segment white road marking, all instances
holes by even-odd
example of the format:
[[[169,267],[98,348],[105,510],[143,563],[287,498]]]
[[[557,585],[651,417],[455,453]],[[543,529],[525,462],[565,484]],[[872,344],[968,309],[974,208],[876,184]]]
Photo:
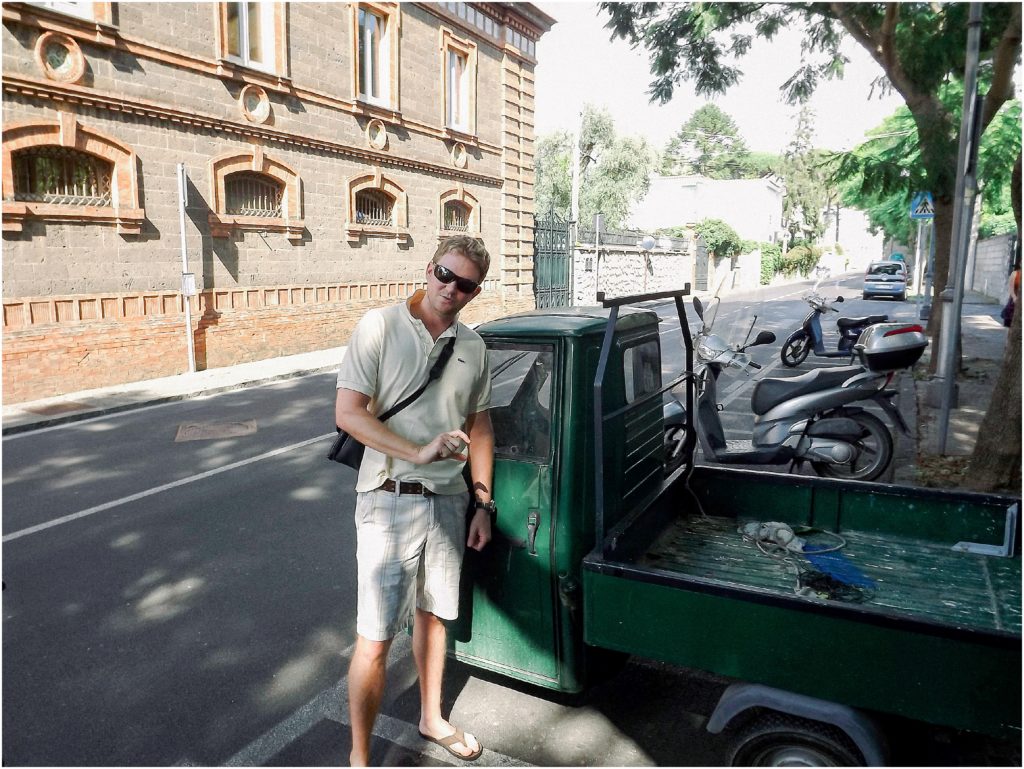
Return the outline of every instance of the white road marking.
[[[105,503],[43,523],[3,536],[2,541],[4,543],[67,523],[166,491],[201,480],[292,451],[335,436],[333,432],[297,443],[281,447],[265,453],[191,476]]]
[[[225,762],[224,766],[262,766],[325,718],[347,727],[350,723],[347,710],[348,695],[347,680],[343,678],[335,685],[321,692],[291,715],[243,748]],[[377,718],[373,732],[374,736],[400,746],[414,753],[425,755],[447,765],[454,759],[446,750],[419,737],[418,726],[381,713]],[[388,689],[392,692],[402,692],[415,683],[415,669],[411,662],[411,639],[404,633],[395,637],[389,656],[389,678]],[[533,766],[485,747],[483,754],[474,766]],[[342,658],[350,659],[354,644],[340,653]]]

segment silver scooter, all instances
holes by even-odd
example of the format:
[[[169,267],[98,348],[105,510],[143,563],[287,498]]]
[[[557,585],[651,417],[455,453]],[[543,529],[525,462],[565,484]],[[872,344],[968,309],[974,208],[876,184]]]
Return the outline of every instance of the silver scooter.
[[[750,440],[726,440],[720,417],[717,396],[717,381],[727,367],[746,371],[763,368],[744,352],[751,347],[775,342],[775,334],[764,330],[749,344],[752,322],[742,343],[732,347],[712,331],[719,300],[715,296],[706,311],[699,298],[693,298],[694,308],[703,325],[694,340],[697,369],[696,430],[705,458],[714,463],[754,465],[790,465],[792,469],[807,460],[818,475],[845,479],[874,480],[887,470],[893,455],[893,438],[883,422],[860,406],[850,405],[860,401],[875,401],[905,435],[910,432],[892,400],[897,390],[887,388],[896,369],[907,367],[921,355],[903,357],[887,371],[874,371],[863,365],[819,369],[791,378],[764,378],[755,386],[750,403],[756,418]],[[666,440],[669,465],[673,460],[673,452],[681,450],[681,441],[674,445],[668,436],[681,434],[666,424]],[[666,421],[685,423],[685,408],[666,409]],[[915,330],[913,340],[905,335],[898,340],[902,344],[911,343],[923,350],[928,340]],[[899,328],[901,335],[909,329]]]

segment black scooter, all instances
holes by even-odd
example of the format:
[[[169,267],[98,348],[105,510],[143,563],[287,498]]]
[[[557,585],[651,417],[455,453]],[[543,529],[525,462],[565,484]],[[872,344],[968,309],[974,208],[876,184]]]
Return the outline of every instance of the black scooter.
[[[837,327],[840,334],[836,350],[827,350],[824,341],[820,318],[827,311],[839,312],[828,300],[816,293],[812,293],[804,298],[813,309],[803,320],[801,328],[791,334],[782,347],[780,354],[781,362],[788,367],[795,367],[804,361],[813,350],[815,356],[831,358],[851,358],[854,354],[853,347],[862,332],[870,325],[888,321],[888,315],[874,315],[855,318],[838,318]],[[833,302],[841,304],[845,299],[839,295]]]

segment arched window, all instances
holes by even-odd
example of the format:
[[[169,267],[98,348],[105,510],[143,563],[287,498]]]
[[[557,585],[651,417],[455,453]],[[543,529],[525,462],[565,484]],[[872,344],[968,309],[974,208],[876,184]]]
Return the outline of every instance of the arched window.
[[[458,183],[454,188],[440,194],[437,210],[438,238],[464,233],[480,236],[481,226],[481,216],[480,205],[477,199],[465,190],[462,184]]]
[[[225,179],[226,213],[232,215],[280,218],[283,193],[283,185],[264,175],[252,172],[237,172],[228,175]]]
[[[408,226],[408,203],[405,191],[394,181],[382,175],[380,168],[374,168],[372,173],[352,178],[347,181],[346,215],[344,227],[348,242],[354,245],[367,238],[382,238],[393,239],[401,246],[411,241]]]
[[[110,206],[113,164],[84,152],[58,146],[38,146],[13,153],[15,200],[70,205]]]
[[[357,192],[355,197],[356,213],[356,223],[369,226],[389,227],[393,225],[393,215],[394,201],[388,194],[379,190],[367,189]]]
[[[460,201],[449,201],[444,204],[444,230],[456,232],[467,232],[469,228],[471,210],[466,204]]]
[[[78,121],[74,113],[59,112],[55,122],[23,122],[4,126],[2,161],[3,232],[21,232],[26,221],[30,219],[45,222],[114,225],[120,235],[139,235],[146,213],[140,205],[137,158],[131,147]]]
[[[211,236],[217,238],[230,236],[232,231],[281,232],[293,243],[301,243],[306,235],[302,207],[302,182],[293,169],[276,159],[265,155],[261,146],[255,146],[249,149],[229,153],[210,159],[211,200],[212,204],[208,219]]]

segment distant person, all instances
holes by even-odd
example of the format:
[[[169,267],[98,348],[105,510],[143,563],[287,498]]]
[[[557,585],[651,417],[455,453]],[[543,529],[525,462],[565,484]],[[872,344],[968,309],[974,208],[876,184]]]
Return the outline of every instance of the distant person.
[[[1009,298],[1001,313],[1004,327],[1011,327],[1016,305],[1019,303],[1020,295],[1021,273],[1019,264],[1013,271],[1010,276],[1009,283]]]
[[[491,539],[492,485],[494,438],[489,414],[490,378],[484,342],[479,335],[458,320],[458,312],[479,294],[489,266],[489,255],[481,239],[458,235],[442,241],[425,270],[426,287],[403,303],[367,312],[355,328],[337,376],[336,424],[367,446],[356,480],[356,511],[358,592],[357,637],[348,675],[349,701],[352,735],[351,766],[365,766],[369,762],[370,740],[385,687],[387,655],[394,636],[413,622],[413,650],[419,678],[421,710],[418,728],[422,736],[462,760],[473,761],[483,752],[475,736],[451,725],[441,714],[441,687],[447,647],[445,621],[458,616],[460,574],[465,546],[481,551]],[[417,391],[445,346],[454,337],[454,347],[442,373],[414,402],[383,423],[376,416]],[[475,500],[467,525],[470,497],[462,472],[468,457]]]

